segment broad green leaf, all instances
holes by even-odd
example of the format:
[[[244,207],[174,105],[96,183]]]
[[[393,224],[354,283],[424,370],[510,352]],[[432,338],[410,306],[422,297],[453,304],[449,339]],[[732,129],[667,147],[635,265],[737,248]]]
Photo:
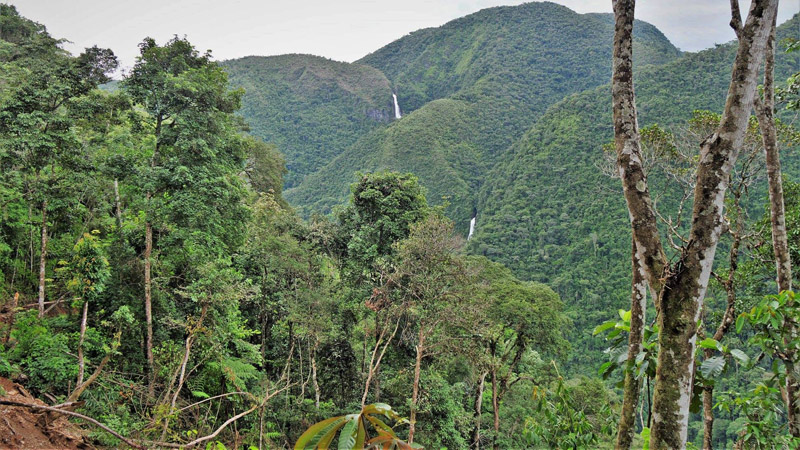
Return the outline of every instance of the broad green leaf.
[[[312,426],[302,434],[294,446],[295,450],[318,448],[317,445],[328,436],[327,443],[331,440],[336,431],[348,421],[347,416],[338,416],[324,420]]]
[[[738,349],[733,349],[731,350],[730,351],[731,355],[741,364],[745,364],[749,363],[750,359],[742,350]]]
[[[712,338],[707,338],[698,343],[698,346],[705,349],[712,349],[721,350],[720,347],[720,343],[716,340]]]
[[[360,415],[348,415],[347,417],[348,421],[342,430],[339,437],[338,450],[348,450],[358,448],[355,446],[359,429],[358,425],[360,421]]]
[[[615,321],[608,321],[601,324],[594,328],[593,335],[595,336],[603,332],[613,328],[617,325]]]
[[[707,379],[711,379],[719,376],[722,372],[725,366],[725,361],[724,357],[720,356],[716,356],[708,359],[703,362],[700,368],[702,375]]]
[[[736,333],[740,333],[746,320],[746,318],[745,313],[741,314],[737,317],[735,327],[736,325]]]

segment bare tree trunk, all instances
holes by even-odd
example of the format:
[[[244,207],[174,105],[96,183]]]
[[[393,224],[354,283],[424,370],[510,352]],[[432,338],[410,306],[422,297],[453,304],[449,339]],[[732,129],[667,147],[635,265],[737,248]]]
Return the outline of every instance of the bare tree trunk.
[[[645,269],[646,278],[652,289],[660,294],[655,303],[658,314],[659,334],[659,352],[653,406],[653,422],[650,445],[652,449],[685,447],[688,433],[689,406],[692,392],[698,319],[708,284],[718,241],[722,231],[724,198],[730,175],[743,140],[754,98],[758,73],[777,8],[777,0],[753,0],[745,25],[742,29],[725,107],[718,130],[702,143],[697,173],[690,235],[677,263],[671,266],[666,262],[642,164],[633,85],[632,36],[635,0],[614,0],[615,23],[612,89],[615,136],[618,164],[637,251]]]
[[[792,290],[792,268],[788,245],[782,177],[774,115],[774,57],[775,23],[773,23],[765,60],[763,99],[756,98],[755,112],[759,122],[765,154],[769,193],[772,242],[776,268],[778,291]],[[787,374],[786,390],[787,394],[787,417],[791,434],[795,437],[800,437],[800,382],[791,370]],[[793,361],[784,361],[789,365],[793,365]]]
[[[472,447],[476,449],[480,449],[480,432],[482,409],[482,404],[483,394],[485,387],[485,380],[488,372],[484,371],[480,376],[474,404],[474,414],[475,426],[473,430],[472,443]]]
[[[41,245],[39,266],[38,302],[39,311],[38,316],[40,318],[44,317],[45,288],[46,278],[46,263],[48,238],[47,217],[47,200],[42,201]]]
[[[115,178],[113,184],[114,188],[115,202],[115,208],[116,222],[119,234],[123,233],[122,232],[122,217],[121,204],[119,190],[119,186],[118,179]]]
[[[110,360],[114,352],[109,351],[102,360],[90,377],[84,382],[76,387],[74,391],[69,395],[67,402],[72,402],[77,401],[80,396],[85,390],[88,386],[92,384],[100,374],[104,368]]]
[[[416,415],[417,406],[419,395],[419,383],[421,371],[421,362],[424,352],[424,344],[425,336],[421,326],[418,336],[418,343],[416,346],[416,352],[414,376],[412,391],[412,396],[410,412],[410,419],[408,443],[412,445],[415,431]]]
[[[319,345],[319,341],[315,341],[315,344],[312,350],[311,355],[312,379],[314,387],[315,395],[315,408],[319,411],[320,403],[320,387],[318,383],[317,375],[316,354]]]
[[[151,291],[152,287],[151,276],[152,235],[152,225],[149,219],[145,222],[145,242],[144,265],[145,274],[144,275],[145,305],[146,331],[146,355],[148,367],[148,395],[153,398],[154,392],[155,373],[154,368],[153,345],[152,303],[152,296]]]
[[[713,450],[713,424],[714,420],[713,407],[713,386],[704,386],[702,397],[703,403],[703,424],[704,428],[703,443],[702,450]],[[710,358],[713,354],[711,350],[705,350],[705,355],[706,359]]]
[[[773,25],[766,56],[764,79],[763,100],[756,98],[756,105],[754,109],[759,122],[766,159],[766,165],[768,181],[773,248],[775,260],[778,286],[780,291],[791,290],[792,284],[792,275],[791,260],[789,255],[780,159],[778,151],[777,133],[775,124],[774,113],[774,48],[775,30]]]
[[[8,324],[2,342],[3,344],[7,343],[10,338],[11,331],[13,327],[15,321],[19,300],[19,296],[20,296],[19,292],[15,292],[12,303],[11,309],[10,316],[8,320]]]
[[[80,386],[83,382],[85,366],[84,356],[83,351],[83,347],[87,324],[88,310],[88,301],[84,300],[82,316],[80,328],[80,335],[78,347],[78,365],[79,369],[77,379],[76,386]]]
[[[370,385],[374,376],[376,374],[386,350],[395,336],[399,327],[400,321],[400,317],[398,317],[392,333],[383,345],[383,347],[379,354],[378,352],[381,342],[385,334],[385,327],[381,332],[380,338],[376,342],[375,346],[372,353],[368,368],[367,377],[365,384],[365,388],[362,397],[361,407],[363,408],[366,403]]]
[[[641,380],[635,375],[635,361],[642,348],[646,307],[647,284],[645,280],[644,270],[638,259],[634,241],[632,245],[632,276],[631,313],[628,352],[624,381],[624,390],[620,421],[618,427],[615,449],[630,449],[636,428],[635,419],[636,406],[640,396]]]
[[[492,440],[492,444],[493,450],[499,450],[499,445],[497,439],[499,432],[500,425],[499,412],[498,385],[497,374],[497,369],[494,365],[491,370],[492,396],[493,418],[494,434]]]

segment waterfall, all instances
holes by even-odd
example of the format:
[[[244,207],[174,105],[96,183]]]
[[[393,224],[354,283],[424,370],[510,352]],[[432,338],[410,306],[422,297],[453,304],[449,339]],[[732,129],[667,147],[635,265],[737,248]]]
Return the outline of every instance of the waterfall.
[[[392,96],[393,96],[394,110],[395,117],[396,119],[400,119],[402,117],[401,114],[396,94],[393,93]]]
[[[476,218],[477,214],[470,220],[469,232],[466,240],[470,240],[474,233],[475,229],[476,222]]]

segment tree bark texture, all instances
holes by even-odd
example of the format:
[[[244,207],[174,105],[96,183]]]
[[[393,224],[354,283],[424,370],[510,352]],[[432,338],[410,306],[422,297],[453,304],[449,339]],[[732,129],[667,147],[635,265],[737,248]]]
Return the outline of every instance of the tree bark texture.
[[[635,373],[635,361],[642,348],[646,307],[647,284],[645,280],[644,269],[639,260],[634,241],[632,245],[632,276],[631,313],[627,365],[625,373],[623,399],[615,449],[630,449],[636,429],[635,416],[637,404],[640,396],[641,380]]]
[[[479,381],[476,391],[476,395],[474,405],[474,417],[475,425],[473,430],[472,443],[471,448],[480,449],[480,432],[482,408],[483,393],[485,389],[485,380],[488,373],[484,371],[481,375]]]
[[[419,385],[421,370],[421,361],[423,357],[425,336],[421,328],[418,337],[418,343],[416,347],[416,352],[414,376],[412,391],[412,397],[409,422],[410,420],[408,443],[412,445],[414,436],[416,419],[417,406],[419,398]]]
[[[40,318],[44,317],[45,288],[46,278],[46,268],[47,248],[48,238],[47,215],[47,200],[42,201],[41,245],[40,251],[39,272],[38,297],[38,317]]]
[[[84,300],[80,329],[80,335],[78,347],[78,367],[79,369],[77,379],[76,386],[80,386],[84,380],[85,362],[83,350],[83,346],[86,332],[88,315],[88,301]]]
[[[144,282],[145,300],[146,336],[146,355],[148,367],[148,376],[149,380],[148,387],[148,393],[151,398],[154,394],[155,373],[154,368],[153,345],[152,303],[151,259],[153,242],[152,243],[153,236],[152,223],[148,219],[145,224]]]
[[[646,278],[651,288],[660,293],[656,301],[659,329],[659,352],[653,406],[653,420],[650,445],[653,449],[685,447],[688,431],[689,406],[692,392],[698,320],[710,276],[718,241],[723,229],[723,207],[730,174],[743,141],[753,103],[758,75],[777,8],[777,0],[754,0],[742,30],[724,111],[718,129],[701,144],[693,206],[692,223],[688,243],[683,247],[678,261],[670,266],[665,259],[645,175],[642,168],[633,84],[632,35],[635,0],[614,0],[615,25],[612,86],[615,139],[620,175],[630,216],[637,253],[645,268]]]

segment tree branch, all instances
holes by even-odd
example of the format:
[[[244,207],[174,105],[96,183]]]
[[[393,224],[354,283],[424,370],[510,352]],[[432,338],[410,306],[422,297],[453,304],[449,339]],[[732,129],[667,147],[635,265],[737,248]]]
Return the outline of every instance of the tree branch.
[[[24,407],[32,409],[54,412],[79,418],[89,422],[101,428],[129,445],[134,448],[144,450],[144,447],[124,437],[107,426],[92,418],[76,412],[65,410],[53,407],[31,404],[0,399],[0,405],[4,405],[20,407]]]

